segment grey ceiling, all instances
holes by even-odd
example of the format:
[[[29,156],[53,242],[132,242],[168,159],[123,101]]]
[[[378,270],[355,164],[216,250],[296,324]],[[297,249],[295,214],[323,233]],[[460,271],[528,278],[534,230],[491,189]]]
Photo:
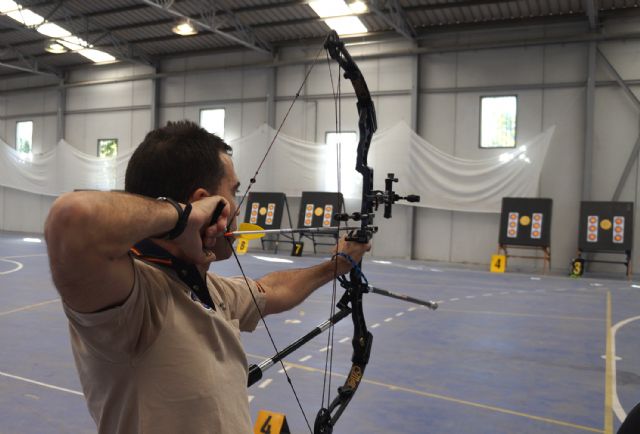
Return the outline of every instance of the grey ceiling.
[[[215,1],[193,0],[48,0],[21,0],[22,5],[69,30],[103,50],[125,60],[154,64],[167,57],[208,52],[212,53],[238,49],[274,52],[281,46],[319,43],[329,30],[304,0],[233,0]],[[506,26],[537,26],[553,23],[582,23],[595,34],[606,20],[623,16],[639,17],[637,0],[368,0],[369,11],[360,16],[369,31],[368,35],[357,37],[359,41],[399,38],[411,39],[416,46],[424,45],[426,38],[436,33],[498,28]],[[45,37],[33,29],[25,28],[8,17],[0,15],[0,78],[33,70],[58,73],[91,62],[76,53],[51,54],[44,51]],[[206,24],[197,35],[186,37],[177,36],[170,31],[177,18],[161,6],[167,6],[173,10]]]

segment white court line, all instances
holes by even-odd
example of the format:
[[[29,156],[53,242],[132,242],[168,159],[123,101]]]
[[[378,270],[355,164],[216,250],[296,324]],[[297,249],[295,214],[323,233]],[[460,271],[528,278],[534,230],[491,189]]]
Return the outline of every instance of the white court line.
[[[26,378],[10,374],[0,371],[0,375],[6,377],[22,381],[33,384],[52,389],[64,392],[81,396],[85,395],[81,392],[49,384]]]
[[[298,360],[300,362],[304,362],[308,360],[313,357],[311,355],[307,355],[303,357]]]
[[[325,352],[329,350],[330,348],[331,350],[331,346],[326,346],[328,347],[324,347],[319,350],[319,352]]]
[[[615,340],[615,336],[618,329],[625,325],[629,323],[640,319],[640,315],[635,317],[629,318],[618,323],[612,327],[612,341],[611,345],[612,349],[612,389],[613,401],[612,405],[614,413],[615,413],[621,423],[625,419],[627,415],[620,402],[617,394],[616,379],[616,363]]]
[[[372,329],[374,329],[380,326],[380,324],[378,323],[376,323],[372,325],[371,328]]]
[[[396,317],[400,317],[400,316],[404,315],[404,312],[399,312],[395,314]]]
[[[37,303],[7,311],[1,312],[0,311],[0,316],[8,315],[9,314],[18,312],[35,308],[41,306],[60,301],[60,299],[52,299],[54,300],[50,300],[43,302]]]
[[[472,299],[476,297],[472,295],[468,295],[470,296],[465,296],[465,298],[470,299]]]
[[[458,298],[451,298],[450,301],[457,301],[461,299]]]
[[[6,256],[0,257],[0,259],[10,259],[23,258],[34,257],[43,256],[47,256],[47,254],[46,253],[42,253],[40,254],[32,254],[24,255]]]
[[[253,395],[249,395],[248,398],[248,402],[251,403],[254,398],[254,397]]]
[[[349,340],[351,339],[349,337],[345,337],[343,338],[340,340],[339,339],[339,343],[343,343],[348,341]]]
[[[393,318],[391,317],[389,317],[385,319],[384,322],[389,322],[393,320]]]
[[[415,307],[411,307],[407,309],[407,311],[411,312],[416,310],[417,308]]]
[[[16,265],[16,267],[10,270],[0,272],[0,275],[4,275],[19,271],[19,270],[23,268],[23,264],[17,261],[15,261],[8,259],[0,258],[0,262],[1,261],[12,263]]]
[[[267,379],[266,379],[258,385],[258,388],[265,389],[273,380],[269,378]]]

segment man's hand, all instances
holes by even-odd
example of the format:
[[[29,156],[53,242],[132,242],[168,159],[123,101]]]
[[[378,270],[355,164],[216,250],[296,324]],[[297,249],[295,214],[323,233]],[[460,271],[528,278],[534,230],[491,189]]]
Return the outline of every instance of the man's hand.
[[[230,212],[230,206],[226,200],[220,196],[211,196],[192,202],[192,210],[189,216],[186,227],[183,233],[175,239],[167,242],[175,244],[181,251],[185,259],[195,264],[207,265],[216,260],[213,250],[217,240],[216,235],[225,231]],[[224,203],[225,205],[219,218],[212,224],[211,220],[215,210],[220,202]]]
[[[340,240],[337,247],[337,253],[335,248],[334,250],[334,254],[341,253],[348,255],[357,263],[359,263],[366,252],[370,251],[371,247],[371,243],[360,243],[353,241],[347,241],[344,235]],[[337,274],[342,275],[347,273],[352,269],[352,264],[347,259],[342,256],[336,256],[337,262]]]

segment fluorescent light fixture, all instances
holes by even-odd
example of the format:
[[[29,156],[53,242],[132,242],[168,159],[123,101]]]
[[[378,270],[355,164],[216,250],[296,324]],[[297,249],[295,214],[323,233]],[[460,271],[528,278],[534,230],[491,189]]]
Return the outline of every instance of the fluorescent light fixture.
[[[100,50],[88,48],[77,51],[77,53],[91,60],[95,63],[101,63],[112,62],[116,61],[116,58],[110,54]]]
[[[173,32],[181,36],[187,36],[194,35],[198,33],[197,29],[194,27],[189,19],[185,19],[177,23],[172,29]]]
[[[7,13],[13,11],[15,11],[19,9],[19,5],[13,1],[11,0],[0,0],[0,13]]]
[[[359,18],[352,16],[346,16],[344,17],[330,18],[325,20],[325,22],[330,28],[334,30],[340,35],[359,34],[368,32],[368,30],[360,20]]]
[[[281,258],[277,258],[260,256],[253,256],[254,258],[268,262],[283,263],[293,263],[293,261],[291,260]]]
[[[321,0],[309,2],[309,6],[322,18],[341,16],[345,15],[349,15],[353,13],[351,9],[347,5],[344,0]]]
[[[60,39],[58,42],[73,51],[78,51],[89,47],[89,43],[82,39],[75,36],[71,36]]]
[[[67,52],[68,50],[64,45],[60,44],[57,40],[53,39],[46,41],[45,47],[45,51],[46,51],[53,54],[61,54]]]
[[[41,25],[37,29],[37,31],[42,34],[54,38],[63,38],[72,36],[70,32],[54,23],[47,22]]]
[[[42,243],[42,240],[39,238],[34,238],[26,237],[22,239],[24,242],[35,243]]]
[[[28,9],[19,9],[6,13],[7,17],[8,16],[28,27],[36,26],[41,24],[45,21],[43,17],[33,12]]]
[[[349,7],[353,13],[359,14],[364,13],[368,11],[368,7],[367,6],[363,1],[357,0],[350,3],[349,2]]]

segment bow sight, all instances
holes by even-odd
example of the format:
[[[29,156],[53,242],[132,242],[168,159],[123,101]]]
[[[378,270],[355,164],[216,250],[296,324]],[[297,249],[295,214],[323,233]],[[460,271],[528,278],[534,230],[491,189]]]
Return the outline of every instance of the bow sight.
[[[365,199],[371,203],[373,210],[377,211],[379,206],[382,204],[384,205],[384,218],[392,218],[392,208],[393,204],[400,200],[405,200],[412,203],[420,201],[420,196],[414,195],[401,196],[393,191],[393,183],[399,181],[393,173],[388,173],[385,183],[385,190],[372,190],[370,194],[365,195]],[[334,219],[338,221],[347,221],[351,220],[358,221],[366,221],[366,231],[368,235],[366,239],[356,236],[351,236],[346,239],[352,241],[368,242],[373,234],[377,232],[378,228],[372,225],[375,214],[367,213],[355,212],[351,214],[338,214],[334,215]]]

